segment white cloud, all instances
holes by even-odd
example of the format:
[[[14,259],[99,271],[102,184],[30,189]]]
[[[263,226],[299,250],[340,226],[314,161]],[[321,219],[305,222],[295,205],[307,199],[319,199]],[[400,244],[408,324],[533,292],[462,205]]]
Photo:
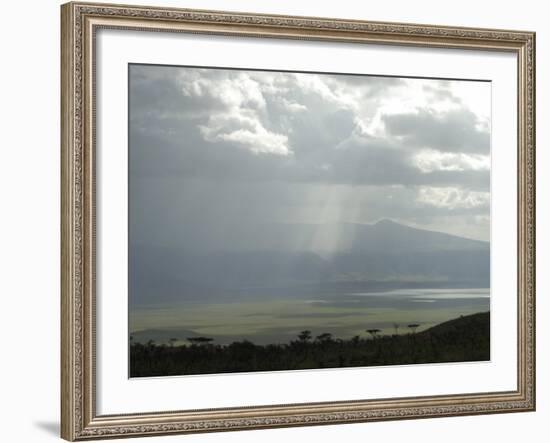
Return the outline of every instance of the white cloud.
[[[234,142],[256,154],[261,154],[288,155],[292,154],[288,147],[288,138],[284,135],[272,133],[268,131],[261,125],[257,125],[254,130],[240,129],[230,132],[222,132],[210,137],[210,129],[205,127],[203,131],[208,141],[213,141],[220,140]]]
[[[417,199],[419,203],[440,208],[453,209],[469,209],[488,205],[490,200],[490,196],[489,192],[482,192],[462,190],[458,188],[421,187],[418,192]]]
[[[459,153],[451,153],[432,150],[422,150],[413,157],[416,166],[422,173],[429,173],[435,171],[445,171],[490,170],[490,157],[487,155],[482,155]]]
[[[266,102],[262,89],[262,84],[244,72],[232,72],[222,78],[208,75],[213,71],[187,71],[183,70],[180,78],[182,93],[188,97],[207,97],[220,104],[209,112],[207,122],[199,127],[201,133],[206,141],[213,142],[225,141],[235,143],[238,147],[246,149],[255,154],[289,155],[293,153],[288,145],[288,136],[268,130],[261,119],[266,108]],[[299,110],[299,104],[288,101],[288,107]]]
[[[282,98],[282,102],[286,110],[287,110],[294,113],[294,112],[298,112],[307,111],[307,107],[305,105],[292,101],[285,99],[287,98]]]
[[[288,145],[288,136],[268,131],[262,124],[257,114],[250,110],[239,108],[237,109],[232,109],[232,113],[215,114],[210,117],[207,125],[203,125],[199,126],[200,131],[206,141],[212,142],[225,141],[233,142],[240,147],[248,150],[256,154],[262,154],[266,153],[278,155],[288,155],[293,154]]]
[[[452,81],[432,79],[402,79],[401,83],[392,87],[391,92],[377,95],[374,99],[364,101],[351,107],[358,110],[357,117],[360,122],[360,126],[364,133],[374,136],[380,136],[385,134],[384,121],[384,116],[389,116],[403,114],[414,114],[420,111],[440,115],[455,111],[468,110],[476,116],[476,129],[483,131],[489,131],[491,106],[491,88],[489,83],[485,82],[463,81]],[[362,96],[357,98],[362,100]]]
[[[341,87],[339,83],[332,81],[330,77],[321,75],[309,74],[303,74],[299,73],[294,75],[296,85],[302,92],[319,96],[325,101],[340,108],[347,109],[357,109],[359,96],[358,94],[351,92]]]
[[[449,89],[456,97],[460,98],[461,104],[477,115],[479,121],[489,125],[491,114],[491,96],[492,92],[490,83],[486,82],[472,81],[454,81],[449,83]]]
[[[265,100],[262,92],[260,83],[252,79],[247,73],[241,72],[232,72],[222,78],[209,75],[212,72],[208,70],[182,70],[179,80],[182,92],[186,96],[196,96],[203,97],[208,96],[219,100],[228,107],[239,107],[246,106],[260,109],[265,107]]]

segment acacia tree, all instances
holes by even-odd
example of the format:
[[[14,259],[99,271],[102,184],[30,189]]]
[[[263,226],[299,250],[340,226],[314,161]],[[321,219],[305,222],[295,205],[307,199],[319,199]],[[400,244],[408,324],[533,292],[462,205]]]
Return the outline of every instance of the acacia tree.
[[[323,333],[317,336],[316,337],[316,341],[318,341],[322,343],[326,343],[332,341],[332,334],[330,333]]]
[[[302,330],[298,336],[299,340],[304,343],[308,342],[312,338],[311,331],[309,330]]]
[[[399,331],[399,329],[400,325],[398,323],[394,323],[393,326],[395,334],[396,335],[398,335]]]
[[[365,331],[367,332],[371,335],[373,339],[376,339],[378,335],[381,331],[380,329],[369,329]]]

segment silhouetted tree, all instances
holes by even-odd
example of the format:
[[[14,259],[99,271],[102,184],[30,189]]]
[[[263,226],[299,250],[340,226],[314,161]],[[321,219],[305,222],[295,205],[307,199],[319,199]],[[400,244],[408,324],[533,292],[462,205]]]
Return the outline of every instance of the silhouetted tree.
[[[301,342],[307,342],[312,339],[311,331],[307,330],[303,330],[305,331],[301,331],[298,337]]]
[[[421,324],[415,323],[401,325],[401,329],[408,329],[407,334],[389,336],[374,328],[368,331],[375,340],[363,339],[358,336],[346,340],[330,336],[330,342],[323,341],[329,337],[328,333],[322,333],[312,340],[311,331],[302,331],[299,337],[289,343],[260,345],[244,340],[223,346],[211,343],[214,339],[206,337],[190,337],[191,346],[175,346],[171,348],[167,343],[174,343],[169,339],[162,345],[155,344],[153,340],[141,343],[134,340],[130,347],[130,373],[132,377],[196,374],[206,374],[230,372],[287,370],[340,367],[354,367],[380,365],[448,362],[485,361],[490,358],[490,317],[488,312],[452,320],[425,330],[417,331]]]
[[[398,323],[394,323],[393,326],[395,334],[396,335],[398,335],[400,325]]]
[[[371,335],[373,339],[375,339],[381,331],[380,329],[369,329],[365,331],[367,332]]]
[[[332,334],[330,333],[323,333],[317,336],[316,335],[316,340],[322,343],[324,343],[332,341]]]

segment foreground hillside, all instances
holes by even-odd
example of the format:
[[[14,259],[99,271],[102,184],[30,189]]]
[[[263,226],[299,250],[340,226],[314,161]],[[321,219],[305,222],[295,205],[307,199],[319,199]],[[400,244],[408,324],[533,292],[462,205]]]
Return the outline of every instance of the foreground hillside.
[[[295,340],[288,344],[257,345],[248,341],[235,342],[227,346],[216,345],[207,337],[195,339],[192,346],[172,346],[134,343],[130,347],[130,372],[133,377],[263,371],[392,365],[473,361],[485,361],[490,359],[490,314],[486,312],[462,317],[443,323],[416,334],[414,324],[407,335],[380,336],[377,330],[366,331],[364,337],[357,336],[348,340],[342,340],[325,333],[313,336],[310,331],[302,331]]]

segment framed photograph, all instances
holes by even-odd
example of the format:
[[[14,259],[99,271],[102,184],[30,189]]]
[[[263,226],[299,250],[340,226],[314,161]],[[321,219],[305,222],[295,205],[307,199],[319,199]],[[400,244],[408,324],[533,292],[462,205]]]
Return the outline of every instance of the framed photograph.
[[[62,438],[73,440],[527,411],[535,409],[535,35],[531,32],[82,3],[62,5],[62,393]]]

